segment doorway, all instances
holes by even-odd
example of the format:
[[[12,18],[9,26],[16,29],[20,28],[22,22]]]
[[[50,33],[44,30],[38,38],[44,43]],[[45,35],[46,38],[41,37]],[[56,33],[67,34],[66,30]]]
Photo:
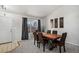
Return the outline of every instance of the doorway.
[[[24,18],[23,16],[22,25],[22,40],[27,40],[33,38],[33,33],[36,29],[37,30],[41,31],[41,21],[36,19],[30,18]]]
[[[27,21],[28,27],[28,33],[29,39],[33,38],[33,32],[36,30],[38,30],[38,20],[34,19],[28,19],[28,23]]]

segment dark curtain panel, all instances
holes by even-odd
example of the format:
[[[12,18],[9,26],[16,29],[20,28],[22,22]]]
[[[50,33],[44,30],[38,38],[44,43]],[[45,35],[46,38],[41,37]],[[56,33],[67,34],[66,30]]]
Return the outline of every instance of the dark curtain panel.
[[[41,31],[41,22],[42,21],[38,20],[38,31],[42,32]]]
[[[28,29],[27,22],[27,18],[23,17],[22,20],[22,40],[28,40]]]

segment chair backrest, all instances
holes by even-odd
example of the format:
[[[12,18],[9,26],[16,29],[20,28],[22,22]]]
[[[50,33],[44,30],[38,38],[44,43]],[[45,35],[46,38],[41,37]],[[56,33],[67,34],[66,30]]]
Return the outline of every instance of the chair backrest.
[[[47,33],[51,34],[51,30],[47,30]]]
[[[52,33],[53,34],[57,34],[57,30],[53,30]]]
[[[38,38],[41,43],[43,40],[43,35],[40,31],[38,34]]]
[[[62,33],[62,36],[60,40],[61,42],[65,42],[67,35],[66,31],[65,33]]]
[[[35,32],[33,32],[34,37],[34,41],[35,40],[39,39],[37,37],[37,33]]]
[[[35,30],[35,32],[40,32],[37,30]]]

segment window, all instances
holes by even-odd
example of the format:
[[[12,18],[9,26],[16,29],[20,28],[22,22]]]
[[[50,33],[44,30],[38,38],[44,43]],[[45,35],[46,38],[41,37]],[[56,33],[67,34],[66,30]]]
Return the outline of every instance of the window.
[[[58,28],[58,18],[55,18],[55,28]]]
[[[59,22],[60,28],[64,28],[64,19],[63,21],[64,17],[60,17],[59,20]]]
[[[52,29],[53,27],[53,19],[50,20],[51,26]]]

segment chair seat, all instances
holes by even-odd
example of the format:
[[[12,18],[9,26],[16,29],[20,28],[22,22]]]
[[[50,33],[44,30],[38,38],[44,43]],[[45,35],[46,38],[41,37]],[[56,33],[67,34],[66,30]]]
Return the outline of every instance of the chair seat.
[[[55,45],[59,46],[57,45],[62,46],[64,45],[64,43],[57,40],[55,41]]]

